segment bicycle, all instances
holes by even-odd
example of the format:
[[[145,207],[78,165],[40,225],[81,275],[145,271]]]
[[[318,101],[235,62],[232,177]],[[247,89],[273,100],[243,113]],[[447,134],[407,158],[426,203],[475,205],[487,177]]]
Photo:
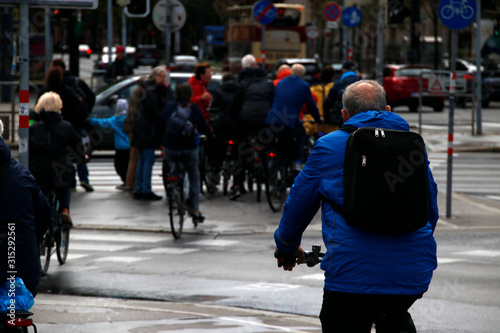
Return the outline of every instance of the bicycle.
[[[14,314],[14,318],[11,318],[7,313],[2,313],[0,317],[0,332],[5,333],[29,333],[28,327],[33,327],[34,333],[37,333],[37,328],[32,319],[28,318],[34,314],[28,311],[16,310]]]
[[[312,251],[304,251],[305,255],[305,261],[298,263],[296,261],[297,257],[293,255],[286,255],[281,252],[282,251],[276,250],[273,257],[278,258],[285,258],[285,262],[278,265],[278,267],[282,267],[283,265],[292,264],[307,264],[308,267],[313,267],[321,262],[322,258],[324,257],[325,253],[321,252],[321,246],[315,243],[312,247]]]
[[[474,11],[472,7],[466,4],[468,0],[450,0],[449,4],[442,7],[441,10],[441,14],[444,19],[452,19],[455,15],[460,16],[464,19],[468,20],[472,18],[474,14]]]
[[[207,137],[205,135],[201,135],[198,137],[200,142],[199,147],[199,163],[200,183],[200,187],[201,193],[205,193],[203,184],[205,186],[206,190],[206,194],[209,198],[215,196],[218,190],[217,187],[218,179],[217,175],[213,172],[209,161],[209,157],[207,153],[207,146],[206,141]]]
[[[52,210],[52,220],[47,230],[40,243],[39,248],[40,262],[42,270],[42,275],[46,275],[50,264],[50,260],[53,253],[56,252],[57,258],[60,265],[63,265],[66,261],[69,249],[70,233],[71,227],[63,224],[59,210],[59,202],[54,191],[53,190],[48,193],[47,198]],[[55,249],[53,248],[55,243]]]
[[[259,143],[257,138],[254,133],[249,139],[249,143],[251,148],[251,157],[244,162],[248,162],[246,167],[247,169],[247,183],[249,191],[253,193],[254,183],[256,186],[256,192],[257,202],[261,201],[262,184],[265,184],[266,174],[264,164],[263,152],[265,147]]]
[[[192,209],[187,202],[189,195],[189,178],[187,172],[184,168],[182,163],[187,160],[180,158],[170,158],[168,159],[164,159],[162,172],[164,185],[167,196],[168,205],[169,207],[169,217],[172,235],[176,240],[180,238],[182,233],[184,221],[187,218],[192,215]],[[195,228],[197,227],[197,223],[193,221]]]

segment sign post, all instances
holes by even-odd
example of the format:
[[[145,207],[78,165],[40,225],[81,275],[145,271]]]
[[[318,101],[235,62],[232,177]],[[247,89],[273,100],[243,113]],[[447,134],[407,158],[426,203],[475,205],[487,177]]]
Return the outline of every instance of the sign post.
[[[344,9],[342,13],[342,21],[345,26],[351,28],[349,29],[348,46],[348,60],[352,62],[353,51],[352,53],[353,41],[353,27],[357,26],[361,23],[362,15],[361,11],[357,7],[351,6]]]
[[[261,55],[262,64],[265,71],[266,53],[266,43],[265,36],[266,32],[265,25],[272,23],[276,17],[277,11],[273,3],[267,0],[261,0],[256,3],[253,7],[253,15],[257,22],[262,23],[262,32],[261,51],[262,57]]]
[[[446,208],[446,217],[451,217],[452,182],[453,149],[455,96],[456,63],[457,41],[458,40],[457,31],[466,28],[474,21],[476,14],[476,4],[474,0],[464,0],[457,2],[450,0],[440,0],[438,8],[438,14],[440,19],[445,26],[452,29],[451,48],[450,79],[449,96],[449,112],[448,135],[447,170]]]

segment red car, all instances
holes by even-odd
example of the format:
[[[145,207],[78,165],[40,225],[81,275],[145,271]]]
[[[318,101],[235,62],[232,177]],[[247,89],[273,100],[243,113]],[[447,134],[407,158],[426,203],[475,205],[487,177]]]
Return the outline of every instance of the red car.
[[[432,72],[432,67],[425,65],[386,65],[383,74],[383,84],[387,97],[387,103],[393,108],[397,106],[404,105],[408,106],[410,112],[418,112],[418,95],[419,89],[419,75],[423,72]],[[434,111],[443,111],[444,107],[444,97],[432,96],[424,96],[422,99],[422,105],[433,107]],[[424,77],[422,82],[423,90],[427,89],[428,80]]]

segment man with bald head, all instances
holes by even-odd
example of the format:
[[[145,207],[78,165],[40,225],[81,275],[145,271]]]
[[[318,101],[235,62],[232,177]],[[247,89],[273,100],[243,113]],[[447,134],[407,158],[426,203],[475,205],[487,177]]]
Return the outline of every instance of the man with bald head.
[[[275,89],[272,107],[267,116],[266,123],[275,135],[283,137],[285,140],[295,138],[294,168],[299,172],[301,168],[304,160],[304,148],[306,136],[305,130],[299,117],[302,107],[305,103],[308,111],[313,117],[318,124],[321,120],[318,109],[312,95],[309,84],[303,80],[305,73],[305,67],[300,64],[294,64],[291,68],[291,75],[281,80],[277,85]]]
[[[322,230],[326,251],[320,266],[325,272],[323,303],[320,315],[323,332],[343,332],[370,333],[374,323],[378,331],[415,333],[416,329],[408,310],[428,289],[434,270],[437,266],[436,245],[433,234],[438,219],[437,196],[437,186],[428,167],[429,196],[429,218],[425,226],[415,231],[391,235],[376,233],[355,227],[346,222],[342,213],[344,201],[344,156],[349,133],[343,129],[324,136],[318,140],[301,173],[296,177],[285,205],[280,223],[275,235],[276,248],[284,254],[297,258],[296,262],[304,261],[304,252],[300,245],[303,233],[321,206]],[[405,131],[409,131],[409,124],[398,115],[390,111],[390,107],[386,105],[384,88],[375,81],[365,80],[353,83],[344,91],[342,115],[345,124],[358,128],[371,127]],[[290,272],[296,264],[279,258],[277,263]],[[382,221],[385,216],[373,216],[372,224]],[[425,155],[427,166],[429,162]]]

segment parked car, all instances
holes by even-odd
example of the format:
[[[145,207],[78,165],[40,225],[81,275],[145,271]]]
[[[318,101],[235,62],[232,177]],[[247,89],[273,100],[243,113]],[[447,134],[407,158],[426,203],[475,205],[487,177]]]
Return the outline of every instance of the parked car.
[[[145,45],[140,44],[137,47],[135,54],[135,58],[134,67],[136,68],[140,66],[149,66],[154,67],[158,66],[161,57],[156,45]]]
[[[275,64],[273,69],[269,77],[271,80],[276,78],[278,68],[282,65],[286,64],[290,66],[290,67],[295,64],[300,64],[304,66],[306,71],[304,78],[304,80],[311,84],[319,82],[320,77],[321,73],[319,65],[316,59],[308,58],[283,58],[278,60]]]
[[[130,76],[118,82],[103,87],[96,91],[96,99],[95,104],[91,112],[90,117],[99,118],[107,118],[114,115],[114,107],[117,100],[122,98],[129,100],[132,92],[136,87],[141,76]],[[104,130],[91,134],[90,136],[93,151],[94,150],[114,150],[114,138],[113,133],[109,130]],[[174,91],[176,86],[183,83],[187,83],[189,79],[193,74],[189,73],[174,73],[170,73],[170,88]],[[214,73],[209,84],[209,91],[213,94],[222,83],[222,76]]]
[[[490,101],[500,101],[500,68],[494,64],[489,64],[489,67],[481,66],[482,91],[481,102],[482,107],[488,108]],[[467,91],[472,94],[473,93],[475,77],[476,77],[477,67],[475,64],[475,60],[469,61],[462,59],[456,59],[456,76],[461,76],[467,80]],[[450,70],[450,60],[446,57],[442,62],[442,67],[446,70]],[[461,98],[457,98],[457,103],[465,105],[470,99]]]
[[[418,109],[419,97],[414,95],[419,92],[419,75],[424,72],[432,73],[432,67],[425,65],[398,65],[393,64],[384,66],[383,77],[383,85],[386,92],[387,104],[393,108],[402,105],[408,106],[410,112],[416,112]],[[424,96],[422,99],[422,105],[430,106],[436,111],[442,111],[444,108],[444,97],[436,96]],[[424,78],[422,82],[423,89],[427,89],[428,80]]]
[[[171,64],[170,69],[173,73],[174,71],[181,72],[186,72],[193,73],[195,67],[198,62],[198,60],[195,56],[185,55],[177,55],[173,57],[173,61]]]
[[[92,53],[92,51],[88,44],[80,44],[79,47],[79,55],[85,57],[90,58],[90,56]]]

